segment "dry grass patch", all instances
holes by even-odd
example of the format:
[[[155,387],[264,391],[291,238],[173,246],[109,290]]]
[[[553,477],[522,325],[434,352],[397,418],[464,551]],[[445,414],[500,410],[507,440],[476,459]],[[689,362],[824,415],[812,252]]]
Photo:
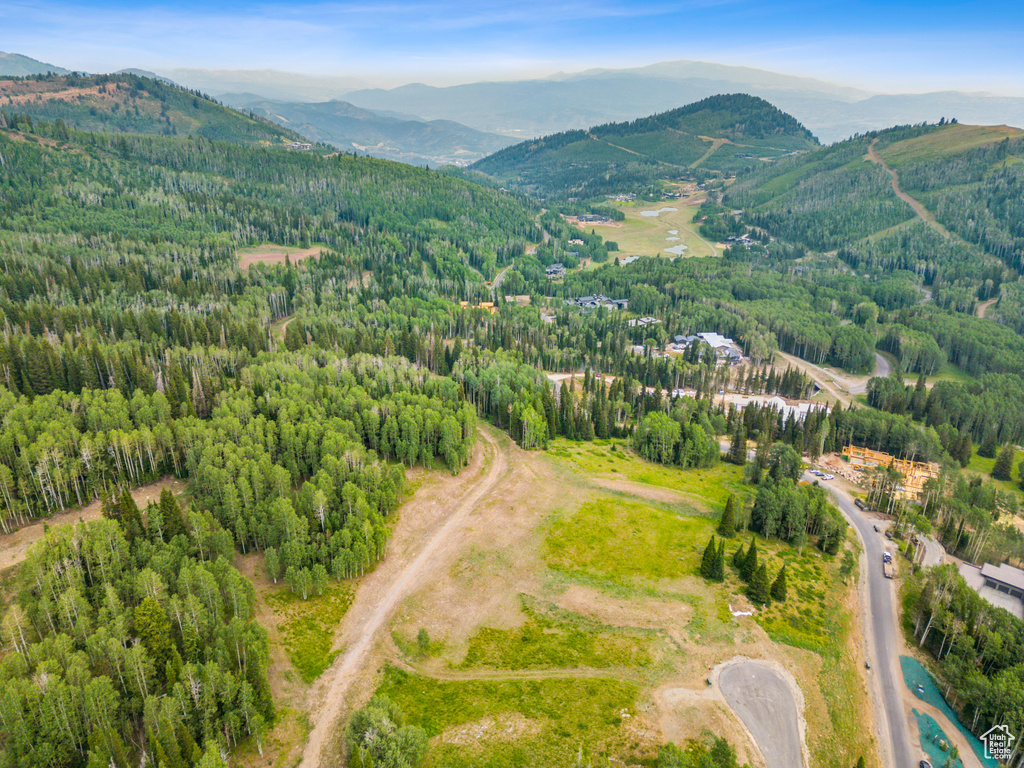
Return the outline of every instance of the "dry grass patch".
[[[239,249],[236,253],[240,269],[247,269],[255,264],[265,264],[272,265],[285,263],[286,257],[293,264],[297,264],[308,258],[319,259],[323,249],[320,245],[304,249],[294,246],[284,246],[273,244],[265,244],[253,248],[245,249]]]

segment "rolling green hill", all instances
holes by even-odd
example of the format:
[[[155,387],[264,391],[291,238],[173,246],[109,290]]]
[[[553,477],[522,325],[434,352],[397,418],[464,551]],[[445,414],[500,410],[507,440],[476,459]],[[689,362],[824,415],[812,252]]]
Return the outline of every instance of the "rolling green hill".
[[[21,77],[48,73],[57,74],[68,74],[69,70],[50,64],[19,54],[0,51],[0,76],[7,77]]]
[[[575,196],[590,197],[606,193],[636,191],[660,178],[674,177],[695,168],[720,171],[736,171],[796,152],[802,152],[818,146],[813,135],[793,118],[762,99],[742,94],[711,97],[678,109],[629,122],[604,124],[587,130],[568,131],[521,143],[500,151],[474,164],[472,168],[545,197]]]
[[[291,141],[307,141],[300,134],[263,119],[225,107],[200,94],[169,83],[129,74],[83,76],[72,74],[66,75],[0,80],[0,109],[8,115],[19,114],[50,122],[61,120],[67,125],[86,131],[171,135],[192,135],[250,145],[278,145]]]
[[[798,157],[787,159],[737,181],[725,196],[724,205],[745,210],[745,220],[777,237],[818,251],[837,250],[839,257],[856,270],[918,285],[941,307],[974,313],[976,303],[998,298],[998,303],[985,314],[1019,330],[1024,330],[1019,273],[1024,267],[1024,131],[1003,126],[984,127],[950,124],[894,128],[868,134]],[[892,189],[894,175],[903,199]]]

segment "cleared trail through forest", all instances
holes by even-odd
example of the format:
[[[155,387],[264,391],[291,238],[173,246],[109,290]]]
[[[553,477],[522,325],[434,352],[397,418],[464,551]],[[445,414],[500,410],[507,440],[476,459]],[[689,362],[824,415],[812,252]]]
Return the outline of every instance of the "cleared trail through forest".
[[[982,302],[978,302],[976,310],[976,316],[980,319],[984,319],[990,307],[994,305],[998,301],[998,297]]]
[[[423,579],[434,565],[443,562],[460,541],[454,535],[483,499],[492,492],[507,471],[507,450],[483,429],[479,433],[490,456],[490,463],[478,477],[467,485],[467,491],[453,508],[446,520],[429,539],[413,560],[395,574],[380,567],[360,587],[346,616],[346,621],[357,628],[355,636],[349,638],[345,648],[322,678],[323,684],[320,701],[309,710],[314,721],[299,768],[319,768],[325,746],[336,737],[338,721],[346,703],[346,693],[359,673],[374,642],[401,601],[423,584]],[[467,473],[472,472],[472,466],[462,470]],[[389,584],[385,579],[394,576]],[[381,578],[371,579],[379,573]]]
[[[935,220],[930,211],[917,200],[913,199],[900,188],[899,177],[893,169],[889,167],[873,146],[880,141],[875,138],[867,148],[867,157],[875,164],[881,166],[891,178],[890,182],[897,197],[913,209],[921,220],[932,225],[942,233],[944,237],[948,238],[949,234],[944,226]]]

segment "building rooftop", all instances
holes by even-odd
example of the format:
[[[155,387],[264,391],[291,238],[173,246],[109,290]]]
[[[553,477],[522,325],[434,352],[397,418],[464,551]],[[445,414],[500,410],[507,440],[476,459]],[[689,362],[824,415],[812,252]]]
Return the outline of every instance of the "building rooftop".
[[[733,340],[722,336],[715,332],[704,332],[697,335],[713,348],[719,349],[717,348],[729,347],[733,345]]]
[[[981,576],[1003,583],[1020,590],[1024,590],[1024,571],[1006,564],[999,564],[998,566],[986,563],[981,566]]]

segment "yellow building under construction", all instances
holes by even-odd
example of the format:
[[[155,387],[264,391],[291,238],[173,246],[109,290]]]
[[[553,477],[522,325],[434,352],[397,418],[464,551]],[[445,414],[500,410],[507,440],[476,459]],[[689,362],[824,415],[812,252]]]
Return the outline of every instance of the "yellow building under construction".
[[[939,465],[934,463],[915,462],[897,458],[887,453],[850,445],[843,448],[842,453],[854,468],[861,470],[866,467],[875,467],[880,466],[892,468],[901,474],[904,479],[901,485],[897,487],[897,498],[908,500],[920,501],[923,494],[925,482],[931,478],[937,478],[939,474]]]

